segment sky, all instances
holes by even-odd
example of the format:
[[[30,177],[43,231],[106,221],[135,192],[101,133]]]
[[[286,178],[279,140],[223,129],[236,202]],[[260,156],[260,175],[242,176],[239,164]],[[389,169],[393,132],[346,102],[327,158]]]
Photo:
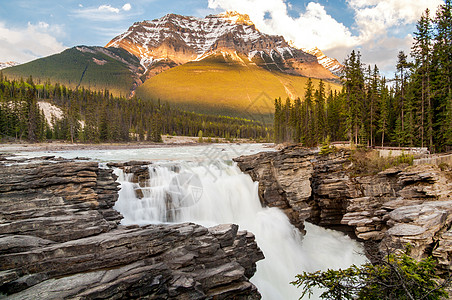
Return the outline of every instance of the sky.
[[[385,75],[390,76],[395,68],[397,53],[402,50],[409,54],[413,39],[416,23],[427,7],[434,13],[443,0],[268,0],[100,0],[0,0],[0,62],[13,61],[22,63],[60,52],[67,48],[79,45],[104,46],[112,39],[128,29],[134,22],[157,19],[169,13],[200,17],[232,10],[249,15],[259,31],[271,34],[282,35],[300,48],[318,47],[327,55],[335,58],[342,62],[353,49],[361,51],[363,62],[372,66],[376,64]]]

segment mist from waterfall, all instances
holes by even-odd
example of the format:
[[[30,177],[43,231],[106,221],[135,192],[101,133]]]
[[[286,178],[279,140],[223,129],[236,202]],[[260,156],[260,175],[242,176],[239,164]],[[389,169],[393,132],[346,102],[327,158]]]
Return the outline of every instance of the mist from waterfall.
[[[230,223],[239,224],[239,230],[247,230],[255,234],[257,243],[265,255],[265,259],[257,263],[257,273],[250,279],[258,288],[264,299],[298,299],[302,291],[288,284],[302,271],[324,270],[328,268],[345,268],[353,264],[363,264],[366,260],[361,245],[341,233],[325,229],[306,223],[307,235],[303,237],[280,209],[263,207],[258,199],[258,182],[253,182],[249,175],[242,173],[235,163],[215,162],[149,165],[149,178],[143,187],[131,181],[133,174],[126,174],[120,169],[116,170],[121,187],[115,207],[124,217],[122,224],[138,224],[194,222],[209,227],[217,224]],[[136,190],[141,190],[142,195],[138,199]]]

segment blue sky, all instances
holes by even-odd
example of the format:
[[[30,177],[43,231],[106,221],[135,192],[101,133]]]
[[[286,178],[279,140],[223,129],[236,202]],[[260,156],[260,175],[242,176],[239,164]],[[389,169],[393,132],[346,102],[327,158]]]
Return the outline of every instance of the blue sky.
[[[174,13],[199,17],[231,10],[249,14],[258,29],[263,32],[282,35],[288,40],[292,40],[297,47],[306,48],[317,46],[328,55],[343,61],[353,48],[360,50],[366,63],[376,64],[385,72],[389,73],[393,71],[398,50],[409,51],[416,22],[427,6],[433,11],[444,0],[314,0],[310,1],[300,0],[133,0],[0,0],[0,62],[10,61],[25,62],[41,57],[60,52],[66,48],[78,45],[94,45],[103,46],[114,37],[123,32],[135,22],[139,21],[159,18],[168,13]]]

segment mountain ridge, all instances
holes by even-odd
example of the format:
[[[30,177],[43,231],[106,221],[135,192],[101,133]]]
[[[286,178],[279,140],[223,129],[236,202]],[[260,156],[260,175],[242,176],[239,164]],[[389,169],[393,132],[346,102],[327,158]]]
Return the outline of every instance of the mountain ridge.
[[[3,69],[15,66],[20,65],[20,63],[13,61],[8,61],[4,62],[0,62],[0,70]]]
[[[147,79],[171,68],[168,64],[179,65],[192,61],[198,61],[216,53],[235,54],[244,54],[249,61],[265,68],[275,69],[284,73],[332,80],[337,79],[335,74],[331,73],[319,63],[315,55],[290,45],[282,36],[265,34],[259,31],[248,16],[234,12],[229,11],[218,15],[211,15],[201,18],[172,14],[168,14],[158,19],[136,22],[125,32],[112,39],[105,47],[122,48],[140,58],[140,62],[146,70]],[[153,65],[158,62],[161,70],[153,71]]]

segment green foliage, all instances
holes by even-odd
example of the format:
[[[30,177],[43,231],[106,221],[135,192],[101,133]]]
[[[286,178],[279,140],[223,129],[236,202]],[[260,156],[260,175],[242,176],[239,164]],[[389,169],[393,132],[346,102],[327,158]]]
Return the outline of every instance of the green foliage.
[[[409,299],[421,299],[438,300],[448,296],[445,288],[450,282],[444,281],[441,285],[439,278],[435,273],[435,261],[431,257],[417,261],[413,258],[409,256],[409,249],[407,248],[404,254],[390,254],[386,258],[381,260],[376,264],[372,264],[368,263],[361,266],[357,266],[353,265],[345,270],[335,270],[319,271],[312,273],[305,272],[296,276],[296,280],[290,283],[303,289],[300,299],[305,295],[312,296],[314,288],[321,288],[322,293],[319,298],[326,299],[367,299],[365,300],[394,299],[400,300]]]
[[[304,101],[290,106],[279,101],[275,101],[275,142],[300,142],[309,147],[315,146],[328,135],[335,141],[347,140],[361,147],[380,145],[418,147],[428,147],[431,152],[452,150],[452,56],[452,0],[446,0],[444,4],[439,6],[436,17],[432,18],[428,9],[422,16],[417,25],[411,55],[415,61],[410,61],[408,56],[402,51],[397,55],[396,74],[392,85],[388,85],[388,81],[380,76],[378,67],[365,66],[361,61],[360,52],[352,51],[345,61],[345,67],[343,81],[344,87],[341,92],[324,92],[321,82],[316,90],[310,80],[306,83]],[[290,111],[288,119],[286,111]]]
[[[203,141],[203,134],[202,130],[199,130],[198,133],[198,139],[199,143],[202,143]]]
[[[275,140],[277,143],[286,142],[302,143],[308,147],[316,146],[320,141],[324,141],[331,130],[329,130],[329,122],[334,122],[332,118],[328,119],[327,115],[328,113],[325,90],[325,85],[321,79],[317,90],[314,87],[311,79],[308,78],[305,89],[304,101],[302,102],[300,98],[295,99],[293,105],[288,97],[283,105],[280,98],[275,100],[275,111],[274,124]],[[331,90],[330,97],[333,97]]]
[[[320,154],[322,155],[326,155],[334,152],[334,147],[331,146],[330,141],[330,136],[326,136],[328,137],[324,140],[320,149]]]
[[[42,141],[46,138],[48,129],[44,116],[37,103],[36,88],[30,76],[25,83],[22,79],[20,82],[14,81],[7,81],[1,76],[4,80],[0,82],[0,136],[7,137],[12,137],[20,140],[24,139],[33,142]]]
[[[142,141],[162,142],[161,134],[196,136],[201,129],[204,136],[209,137],[263,139],[270,137],[273,133],[265,125],[255,121],[238,118],[198,114],[171,107],[167,104],[135,98],[114,97],[108,90],[101,92],[88,90],[84,88],[73,90],[59,84],[53,86],[49,82],[36,86],[31,77],[25,82],[10,81],[2,76],[4,81],[0,81],[0,135],[10,137],[32,141],[41,141],[45,139],[68,140],[72,142],[125,142],[133,140]],[[41,101],[45,100],[62,109],[63,115],[61,119],[53,119],[49,127],[37,105],[37,99]]]

